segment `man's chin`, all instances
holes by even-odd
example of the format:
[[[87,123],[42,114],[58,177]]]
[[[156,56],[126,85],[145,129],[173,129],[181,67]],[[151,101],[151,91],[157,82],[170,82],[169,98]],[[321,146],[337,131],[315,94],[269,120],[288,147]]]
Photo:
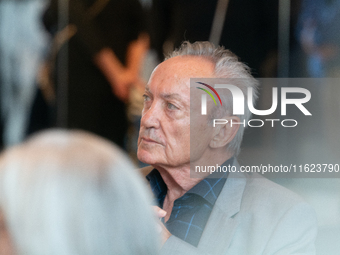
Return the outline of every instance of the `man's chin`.
[[[142,162],[146,164],[149,164],[150,165],[154,163],[153,160],[152,154],[147,151],[143,149],[138,149],[137,154],[137,158]]]

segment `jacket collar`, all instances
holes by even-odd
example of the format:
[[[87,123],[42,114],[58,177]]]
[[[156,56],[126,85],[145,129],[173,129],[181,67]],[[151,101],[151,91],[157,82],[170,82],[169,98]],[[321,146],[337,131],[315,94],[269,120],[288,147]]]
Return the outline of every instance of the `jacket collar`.
[[[233,236],[240,222],[238,217],[233,217],[240,211],[243,193],[247,182],[247,175],[242,173],[238,173],[230,173],[226,182],[217,200],[201,237],[198,247],[200,249],[208,254],[211,253],[211,249],[213,248],[215,254],[225,254],[225,253],[229,246]],[[237,170],[240,167],[237,161],[233,160]]]

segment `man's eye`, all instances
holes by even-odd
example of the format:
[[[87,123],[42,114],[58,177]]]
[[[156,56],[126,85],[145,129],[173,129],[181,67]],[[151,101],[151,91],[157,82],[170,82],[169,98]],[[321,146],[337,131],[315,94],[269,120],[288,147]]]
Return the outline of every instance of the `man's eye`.
[[[150,100],[150,97],[148,95],[144,94],[143,96],[144,100],[144,102],[146,102]]]
[[[167,108],[171,110],[175,110],[179,108],[174,105],[170,103],[167,103]]]

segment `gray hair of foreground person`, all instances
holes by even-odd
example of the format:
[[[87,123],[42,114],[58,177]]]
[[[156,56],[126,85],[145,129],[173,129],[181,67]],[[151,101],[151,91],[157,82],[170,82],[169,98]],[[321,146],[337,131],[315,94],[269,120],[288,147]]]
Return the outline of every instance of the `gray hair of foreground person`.
[[[151,197],[141,178],[125,155],[115,146],[109,142],[88,133],[80,131],[66,132],[68,131],[53,130],[39,134],[24,143],[5,152],[0,159],[0,208],[3,212],[6,226],[17,254],[38,255],[54,254],[58,255],[91,254],[99,255],[112,254],[157,254],[159,247],[156,220],[151,207]]]
[[[258,82],[251,74],[250,68],[239,60],[237,56],[222,46],[216,47],[208,41],[191,43],[185,40],[180,47],[168,55],[165,60],[178,56],[197,56],[205,58],[213,62],[215,66],[214,72],[215,76],[214,78],[228,78],[230,83],[242,90],[244,97],[245,105],[244,109],[245,109],[244,115],[237,115],[240,119],[240,123],[244,121],[247,123],[251,116],[251,113],[247,106],[247,102],[248,98],[247,93],[248,88],[252,88],[252,100],[254,105],[258,97]],[[223,103],[223,107],[213,107],[212,119],[222,117],[226,114],[231,117],[232,113],[232,104],[233,102],[231,93],[227,90],[220,90],[219,94]],[[228,150],[232,151],[236,157],[239,153],[244,131],[244,126],[240,125],[236,136],[228,146]]]

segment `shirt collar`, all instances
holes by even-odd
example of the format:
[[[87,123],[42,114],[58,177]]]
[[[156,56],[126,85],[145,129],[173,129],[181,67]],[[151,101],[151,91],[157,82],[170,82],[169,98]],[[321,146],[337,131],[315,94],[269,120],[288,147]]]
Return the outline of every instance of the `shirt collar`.
[[[214,172],[206,178],[197,184],[186,193],[187,194],[189,193],[198,195],[208,201],[212,205],[214,205],[216,201],[218,196],[222,189],[226,181],[229,172],[226,172],[221,175],[221,173]],[[154,203],[162,207],[167,191],[167,187],[160,174],[157,169],[153,169],[146,177],[150,184],[151,190],[155,197]],[[233,165],[234,159],[233,157],[223,163],[224,164],[220,167],[224,166]]]
[[[157,169],[153,169],[146,177],[146,178],[149,182],[151,189],[152,192],[155,198],[153,202],[153,204],[157,205],[162,208],[164,199],[167,192],[167,187],[160,174]]]
[[[220,173],[214,172],[206,178],[197,184],[186,193],[189,193],[196,194],[207,200],[210,204],[214,205],[226,181],[228,174],[228,172],[223,172],[222,174]],[[233,165],[234,158],[233,157],[228,160],[224,162],[221,168],[224,166]]]

